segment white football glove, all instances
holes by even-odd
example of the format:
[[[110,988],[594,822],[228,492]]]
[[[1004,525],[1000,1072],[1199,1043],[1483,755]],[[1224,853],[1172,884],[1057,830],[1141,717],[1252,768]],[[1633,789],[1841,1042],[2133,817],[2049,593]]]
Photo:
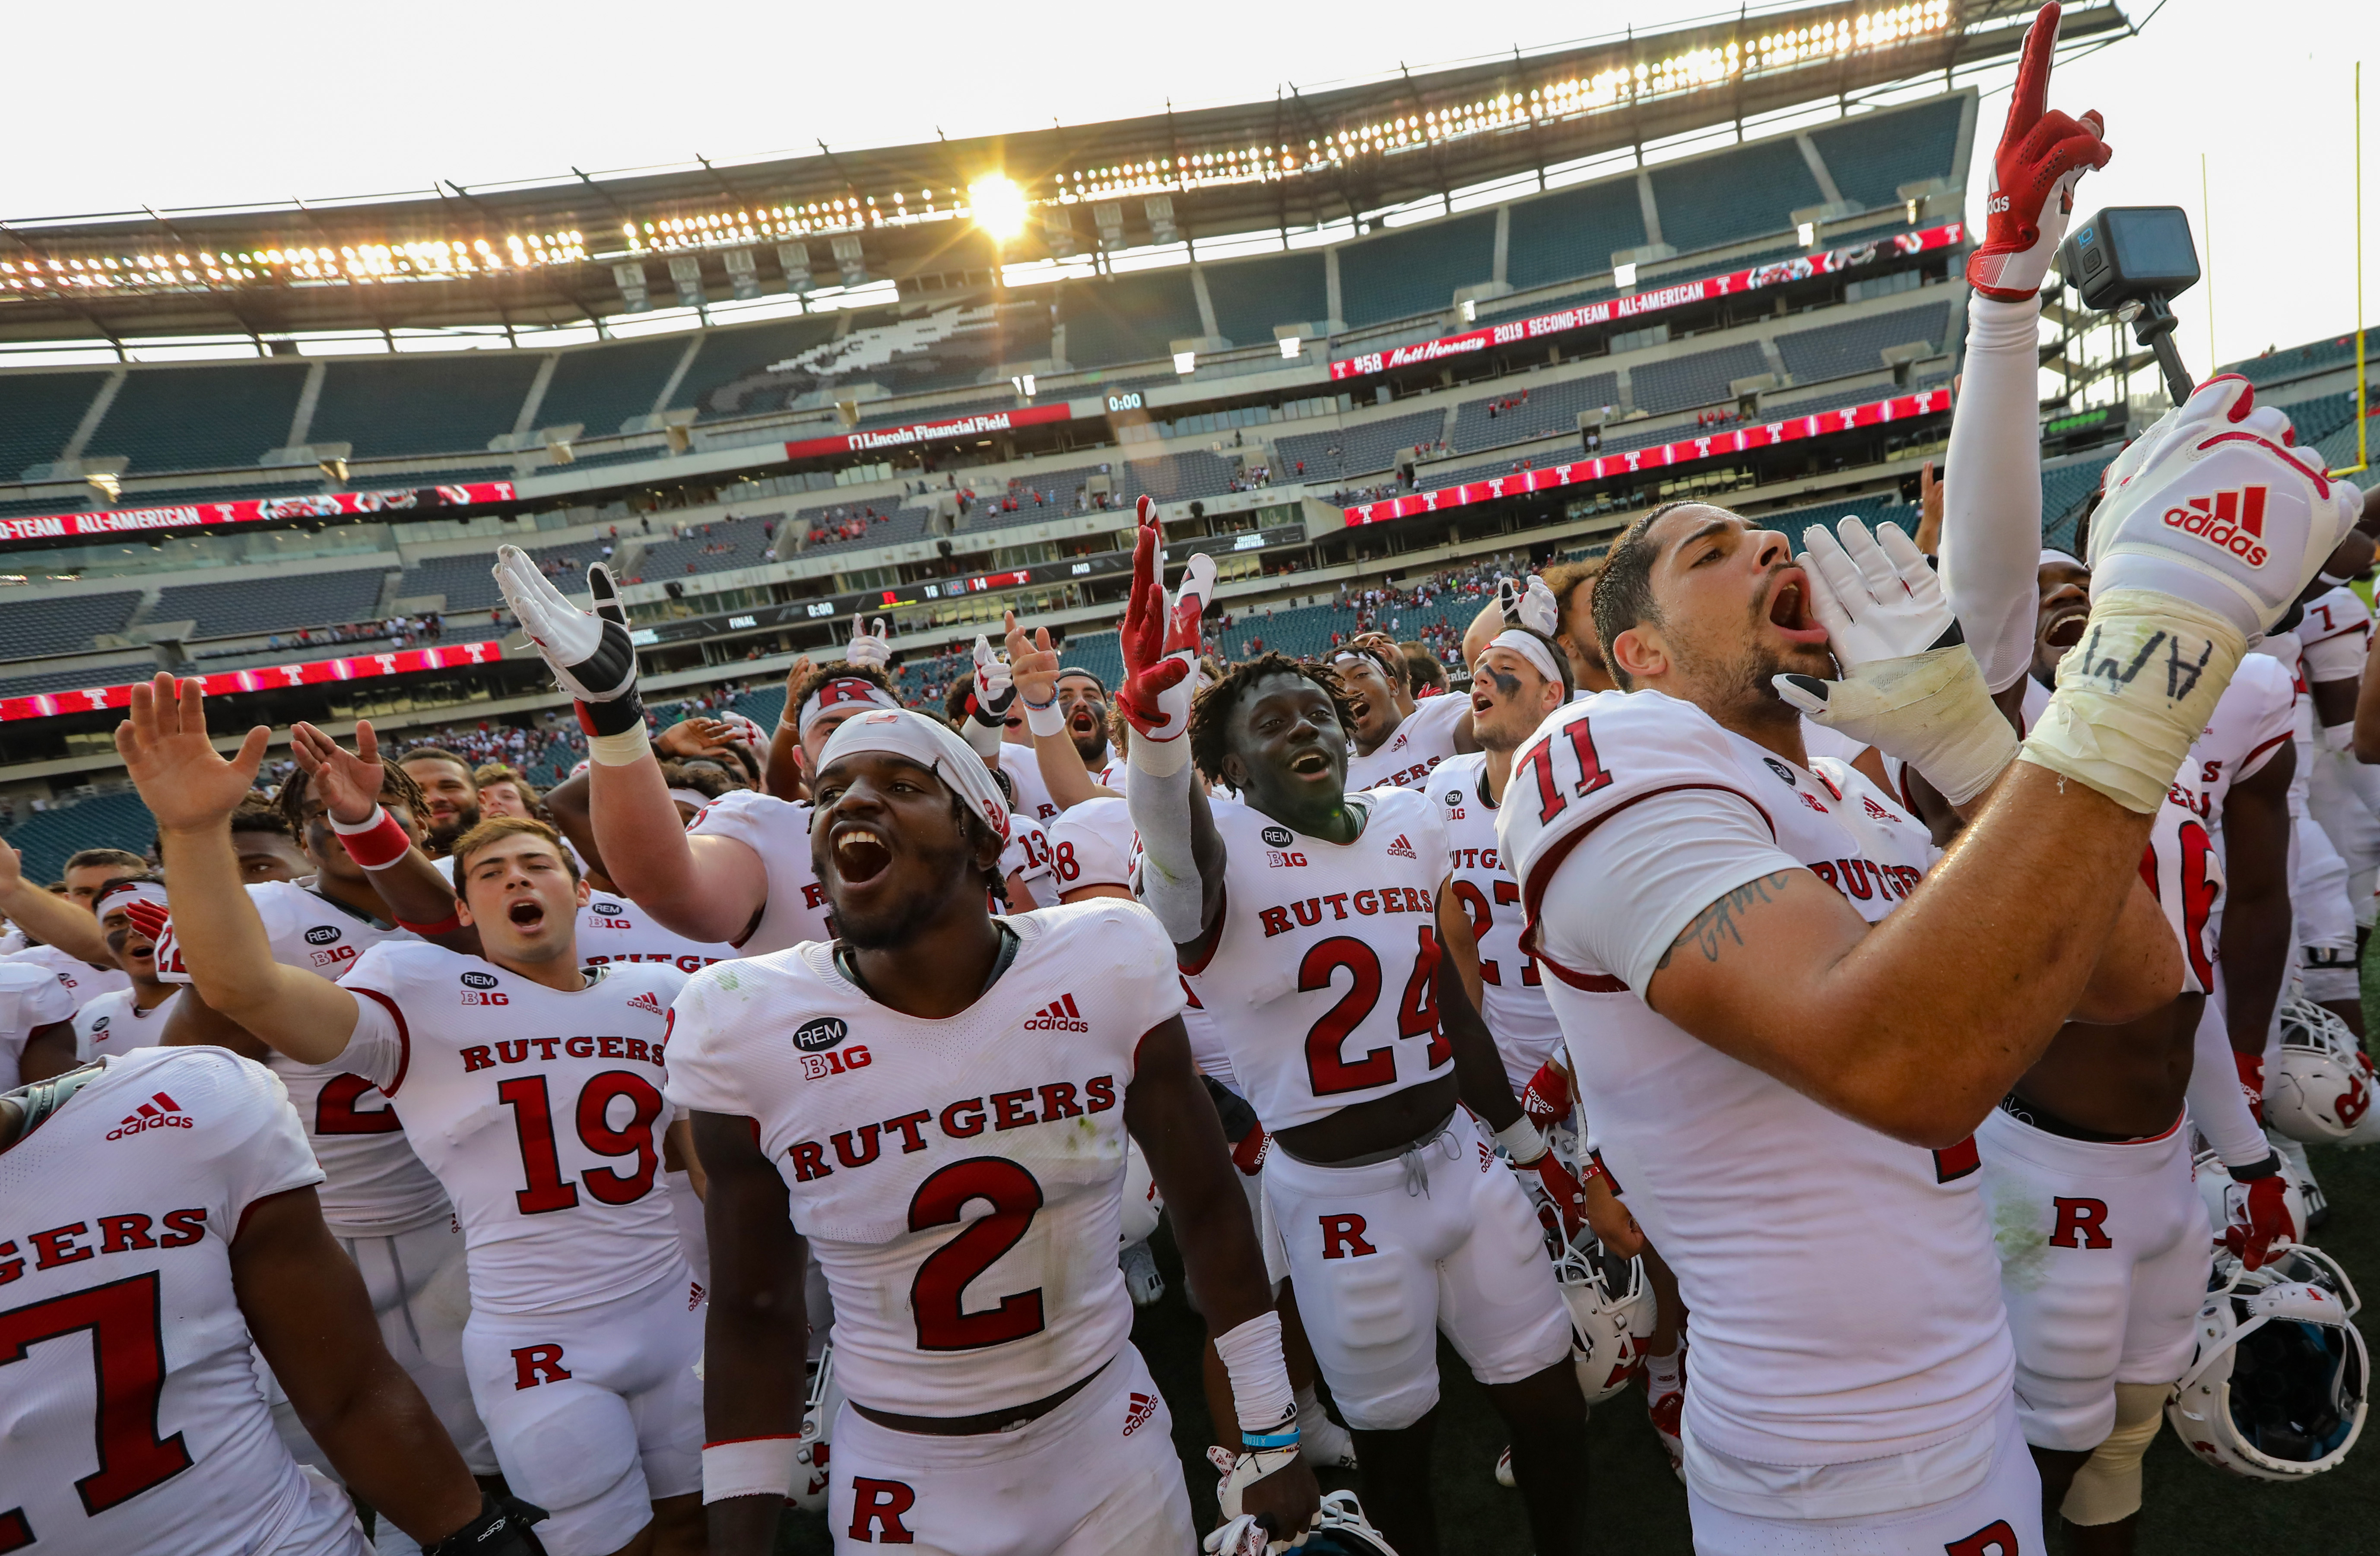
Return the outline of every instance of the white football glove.
[[[2286,445],[2286,420],[2258,410],[2247,379],[2228,374],[2210,381],[2159,420],[2109,466],[2104,499],[2090,520],[2089,554],[2095,602],[2114,590],[2137,590],[2172,596],[2229,621],[2251,646],[2286,612],[2361,515],[2362,494],[2351,483],[2329,480],[2317,458]]]
[[[1292,1539],[1269,1538],[1269,1530],[1253,1515],[1243,1512],[1242,1496],[1245,1487],[1297,1460],[1296,1447],[1245,1451],[1235,1455],[1221,1446],[1210,1446],[1208,1451],[1208,1461],[1223,1477],[1218,1488],[1218,1502],[1223,1524],[1202,1541],[1202,1549],[1211,1556],[1270,1556],[1305,1546],[1307,1531],[1299,1530]]]
[[[1007,711],[1017,696],[1007,663],[992,650],[985,637],[978,635],[973,648],[972,692],[962,732],[972,748],[988,760],[997,758],[1003,736]]]
[[[1524,588],[1509,577],[1500,578],[1499,584],[1499,602],[1502,618],[1507,626],[1522,626],[1548,638],[1554,637],[1559,629],[1559,607],[1553,593],[1541,577],[1533,574],[1527,577]]]
[[[592,611],[580,611],[554,588],[522,549],[504,543],[492,572],[506,602],[564,689],[575,698],[582,728],[591,736],[612,736],[643,730],[643,711],[636,689],[638,665],[626,614],[619,602],[616,585],[608,567],[599,562],[587,570]]]
[[[846,663],[883,669],[889,665],[891,657],[890,633],[882,617],[875,619],[872,631],[864,624],[862,613],[856,611],[853,621],[853,633],[844,656]]]
[[[1871,536],[1856,518],[1845,517],[1834,536],[1815,527],[1800,561],[1809,580],[1812,613],[1826,629],[1842,676],[1834,682],[1794,673],[1771,678],[1779,697],[1816,722],[1914,765],[1952,804],[1963,803],[1986,788],[2018,751],[2015,732],[1997,709],[1928,560],[1896,525],[1883,524]]]

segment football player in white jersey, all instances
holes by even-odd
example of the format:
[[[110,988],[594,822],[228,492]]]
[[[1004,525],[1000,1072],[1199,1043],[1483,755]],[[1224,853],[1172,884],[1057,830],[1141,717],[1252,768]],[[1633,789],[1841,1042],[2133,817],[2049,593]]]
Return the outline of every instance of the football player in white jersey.
[[[2163,1404],[2192,1357],[2210,1263],[2206,1212],[2192,1171],[2191,1124],[2217,1142],[2228,1170],[2229,1242],[2251,1269],[2303,1231],[2289,1221],[2282,1163],[2257,1131],[2235,1076],[2219,1011],[2209,1011],[2219,947],[2247,949],[2227,902],[2221,836],[2252,893],[2250,906],[2286,922],[2289,694],[2276,663],[2252,655],[2225,691],[2154,821],[2142,867],[2184,953],[2184,991],[2168,1007],[2129,1024],[2068,1023],[1977,1131],[1983,1192],[1995,1233],[2015,1355],[2018,1415],[2044,1481],[2045,1505],[2061,1511],[2072,1543],[2094,1551],[2130,1552],[2141,1503],[2141,1460],[2163,1422]],[[2037,567],[2041,646],[2023,691],[2022,730],[2046,712],[2057,668],[2079,634],[2065,631],[2089,573],[2073,558],[2045,553]],[[2247,994],[2258,1052],[2286,959],[2287,936],[2233,965],[2235,1003]]]
[[[1405,687],[1403,663],[1395,644],[1377,634],[1364,634],[1331,656],[1331,667],[1352,699],[1354,710],[1345,785],[1349,791],[1383,787],[1423,787],[1434,768],[1457,751],[1455,725],[1467,708],[1460,698],[1429,699],[1406,712],[1400,704]]]
[[[24,1052],[30,1047],[35,1051],[37,1064],[47,1065],[47,1056],[62,1049],[72,1054],[76,1007],[71,991],[46,967],[36,963],[10,959],[0,962],[0,1079],[12,1088],[19,1081]]]
[[[0,859],[0,909],[35,942],[11,954],[10,960],[48,969],[69,992],[78,1007],[101,994],[124,990],[129,983],[108,952],[90,907],[93,897],[108,881],[146,871],[149,863],[139,856],[113,848],[86,849],[70,856],[64,872],[67,890],[59,895],[22,878],[20,857],[2,844],[6,857]]]
[[[686,979],[674,966],[633,963],[582,972],[575,954],[576,919],[588,893],[552,828],[513,818],[489,821],[456,840],[454,855],[466,887],[455,915],[480,935],[485,959],[420,942],[383,942],[364,954],[339,981],[275,961],[264,925],[240,882],[223,822],[261,759],[266,730],[254,730],[230,763],[208,743],[198,684],[138,687],[117,746],[157,821],[180,915],[175,943],[207,1003],[292,1060],[355,1074],[401,1107],[405,1135],[450,1196],[468,1248],[469,1315],[460,1346],[471,1392],[510,1489],[552,1513],[541,1538],[555,1556],[698,1551],[701,1542],[698,1490],[700,1295],[680,1250],[665,1191],[658,1188],[666,1007]]]
[[[440,1422],[382,1344],[366,1293],[321,1219],[312,1187],[322,1177],[283,1089],[265,1070],[221,1051],[148,1047],[0,1097],[0,1549],[176,1556],[368,1556],[370,1549],[345,1496],[324,1479],[302,1471],[277,1439],[250,1358],[259,1347],[285,1380],[299,1415],[348,1483],[431,1556],[536,1556],[517,1502],[500,1505],[475,1486]]]
[[[588,738],[587,821],[613,885],[658,923],[698,942],[729,942],[749,955],[828,937],[826,894],[810,866],[808,804],[751,790],[729,793],[701,811],[689,827],[681,821],[652,748],[636,687],[637,661],[612,574],[599,563],[588,571],[593,613],[573,606],[516,547],[500,547],[496,575],[506,600],[564,688],[575,698]],[[796,729],[804,768],[811,770],[835,725],[864,710],[900,706],[876,651],[883,639],[862,636],[872,662],[831,663],[814,668],[788,701],[779,730]],[[572,805],[566,784],[547,797],[558,816]]]
[[[2342,857],[2349,871],[2348,898],[2358,926],[2368,931],[2374,919],[2375,872],[2380,872],[2380,776],[2356,760],[2351,750],[2354,711],[2371,636],[2371,610],[2352,589],[2340,584],[2308,601],[2298,629],[2308,686],[2313,703],[2316,753],[2308,795],[2308,808]]]
[[[103,890],[94,904],[106,942],[131,982],[131,989],[100,996],[83,1006],[75,1017],[74,1060],[78,1064],[164,1042],[166,1023],[184,986],[159,979],[152,939],[136,924],[133,910],[137,903],[161,915],[169,911],[162,877],[145,875],[116,881]]]
[[[1496,1158],[1497,1144],[1543,1185],[1571,1231],[1580,1225],[1579,1188],[1522,1114],[1489,1038],[1439,947],[1435,916],[1448,882],[1448,845],[1433,796],[1399,787],[1349,795],[1343,782],[1352,711],[1330,672],[1270,654],[1233,667],[1190,708],[1189,675],[1212,566],[1194,558],[1172,602],[1162,590],[1153,515],[1141,528],[1123,640],[1128,679],[1119,699],[1134,723],[1127,796],[1144,851],[1139,884],[1229,1054],[1235,1079],[1271,1137],[1263,1170],[1265,1200],[1318,1363],[1354,1437],[1368,1513],[1399,1550],[1427,1554],[1439,1547],[1427,1480],[1441,1330],[1472,1368],[1512,1432],[1514,1465],[1538,1550],[1572,1551],[1582,1536],[1585,1406],[1570,1355],[1571,1327],[1527,1194]],[[1192,767],[1241,796],[1208,800]]]
[[[694,979],[673,1013],[671,1100],[695,1110],[717,1285],[708,1328],[704,1480],[716,1556],[761,1556],[771,1550],[801,1426],[804,1243],[822,1263],[837,1310],[836,1383],[848,1399],[835,1429],[828,1520],[838,1551],[893,1543],[939,1553],[1034,1551],[1082,1556],[1187,1550],[1195,1538],[1166,1406],[1128,1339],[1132,1310],[1114,1261],[1128,1130],[1145,1150],[1205,1309],[1221,1335],[1247,1453],[1227,1489],[1226,1512],[1266,1514],[1283,1539],[1304,1529],[1318,1497],[1295,1452],[1295,1412],[1260,1255],[1211,1106],[1192,1070],[1161,932],[1137,906],[1099,901],[995,920],[986,907],[1009,814],[988,771],[959,736],[922,714],[883,709],[844,724],[816,769],[815,869],[832,892],[840,939],[722,966]]]

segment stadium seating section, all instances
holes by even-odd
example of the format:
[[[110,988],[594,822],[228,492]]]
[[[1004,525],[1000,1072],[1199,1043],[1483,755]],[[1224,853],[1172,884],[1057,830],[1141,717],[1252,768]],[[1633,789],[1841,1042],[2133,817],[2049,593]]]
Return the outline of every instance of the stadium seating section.
[[[783,408],[783,395],[752,395],[747,381],[758,378],[771,365],[832,338],[840,321],[833,315],[810,315],[784,321],[703,334],[700,347],[670,403],[675,407],[695,407],[703,417],[747,415]]]
[[[1067,359],[1079,369],[1165,358],[1172,340],[1194,338],[1205,334],[1187,268],[1128,274],[1064,284],[1057,302]]]
[[[1746,342],[1706,351],[1663,359],[1635,367],[1632,372],[1633,403],[1637,409],[1655,414],[1716,405],[1731,399],[1730,383],[1770,371],[1758,345]]]
[[[462,370],[450,359],[431,356],[337,360],[330,363],[307,437],[310,444],[348,442],[356,457],[407,456],[483,449],[491,438],[510,433],[540,363],[533,354],[489,351]]]
[[[586,435],[601,436],[618,432],[625,421],[652,413],[661,392],[686,349],[683,337],[666,336],[561,353],[534,421],[539,427],[582,426]]]
[[[1257,346],[1273,339],[1273,327],[1282,324],[1311,325],[1325,320],[1329,312],[1324,259],[1318,252],[1263,257],[1206,267],[1205,273],[1219,334],[1239,346]]]
[[[1496,218],[1490,211],[1396,229],[1386,235],[1345,245],[1338,253],[1344,321],[1354,328],[1451,307],[1455,288],[1488,279],[1492,273]]]
[[[921,539],[926,535],[930,510],[923,506],[900,507],[892,498],[849,499],[795,511],[789,520],[803,553],[815,553],[830,550],[857,550]],[[860,526],[856,533],[846,537],[837,531],[850,522]],[[661,576],[648,565],[645,575],[657,578]]]
[[[1433,443],[1442,435],[1445,419],[1442,407],[1426,411],[1349,426],[1327,432],[1287,435],[1275,440],[1275,468],[1289,479],[1302,460],[1308,482],[1331,480],[1388,470],[1416,445]]]
[[[2277,350],[2228,366],[2224,371],[2241,373],[2256,384],[2269,384],[2325,369],[2352,365],[2356,356],[2354,333],[2350,332],[2328,340]],[[2366,330],[2364,351],[2366,362],[2374,371],[2380,371],[2380,326]]]
[[[635,570],[637,576],[650,581],[758,565],[772,560],[771,549],[778,515],[727,518],[696,526],[684,536],[648,543]]]
[[[156,821],[137,796],[128,792],[93,796],[73,805],[48,809],[28,816],[7,833],[8,843],[24,855],[22,867],[29,879],[55,881],[63,876],[66,858],[86,847],[112,847],[141,852],[156,840]]]
[[[201,638],[348,624],[374,616],[386,574],[378,567],[362,567],[285,577],[267,577],[221,582],[173,585],[162,589],[149,619],[160,623],[194,622],[189,637]]]
[[[2042,472],[2044,545],[2070,550],[2074,544],[2082,509],[2087,499],[2097,490],[2102,472],[2114,457],[2113,452],[2103,454],[2088,454],[2046,466]]]
[[[262,360],[252,365],[193,366],[172,373],[129,373],[84,452],[86,457],[124,456],[134,471],[193,469],[212,465],[251,466],[268,450],[285,444],[310,369],[305,363]]]
[[[1777,336],[1777,346],[1787,369],[1798,383],[1808,383],[1876,370],[1885,364],[1880,353],[1888,347],[1918,341],[1938,348],[1949,326],[1949,303],[1947,299],[1840,323],[1782,333]]]
[[[1578,187],[1512,204],[1508,237],[1507,279],[1515,288],[1525,289],[1608,270],[1613,251],[1640,248],[1646,242],[1641,203],[1633,176]]]
[[[94,635],[120,633],[140,602],[140,592],[137,590],[54,598],[37,596],[0,597],[0,659],[19,660],[86,649]]]
[[[1557,433],[1575,433],[1579,411],[1617,404],[1618,395],[1616,374],[1601,373],[1549,383],[1533,383],[1528,377],[1499,393],[1461,403],[1451,441],[1456,452],[1466,454]]]
[[[1791,212],[1821,204],[1824,195],[1796,144],[1790,139],[1746,146],[1721,156],[1655,167],[1649,173],[1659,214],[1663,240],[1682,253],[1738,242],[1791,226]]]
[[[395,598],[401,599],[444,595],[443,612],[492,609],[501,604],[501,595],[492,574],[492,556],[487,551],[476,550],[465,553],[425,558],[403,573]],[[529,549],[528,553],[563,589],[575,594],[582,589],[585,567],[602,558],[598,545],[587,542]]]
[[[32,372],[0,375],[0,479],[16,480],[25,468],[55,461],[105,379],[102,372]]]
[[[1808,132],[1843,199],[1861,209],[1874,210],[1896,204],[1899,186],[1948,174],[1952,168],[1963,99],[1953,96],[1900,110],[1864,115],[1814,128]]]

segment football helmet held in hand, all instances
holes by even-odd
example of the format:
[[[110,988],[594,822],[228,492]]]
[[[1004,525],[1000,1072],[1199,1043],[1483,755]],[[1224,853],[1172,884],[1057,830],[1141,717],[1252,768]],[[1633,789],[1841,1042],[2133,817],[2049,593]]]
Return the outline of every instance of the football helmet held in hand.
[[[2219,1259],[2215,1285],[2200,1313],[2196,1355],[2167,1406],[2167,1416],[2182,1443],[2208,1464],[2245,1477],[2281,1481],[2301,1479],[2337,1467],[2358,1439],[2367,1408],[2368,1357],[2362,1338],[2351,1321],[2360,1306],[2354,1288],[2336,1262],[2318,1249],[2296,1246],[2256,1271]]]

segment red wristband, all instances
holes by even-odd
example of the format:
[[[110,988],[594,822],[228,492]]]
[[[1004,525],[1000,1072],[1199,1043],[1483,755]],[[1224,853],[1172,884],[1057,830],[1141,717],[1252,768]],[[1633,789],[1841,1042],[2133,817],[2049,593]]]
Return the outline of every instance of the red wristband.
[[[351,827],[332,818],[332,828],[350,857],[360,867],[368,870],[386,869],[403,858],[412,845],[405,830],[383,807],[376,806],[371,817],[364,822]]]
[[[434,923],[415,923],[396,919],[397,926],[427,940],[459,930],[463,928],[456,915],[451,912],[443,919]]]

